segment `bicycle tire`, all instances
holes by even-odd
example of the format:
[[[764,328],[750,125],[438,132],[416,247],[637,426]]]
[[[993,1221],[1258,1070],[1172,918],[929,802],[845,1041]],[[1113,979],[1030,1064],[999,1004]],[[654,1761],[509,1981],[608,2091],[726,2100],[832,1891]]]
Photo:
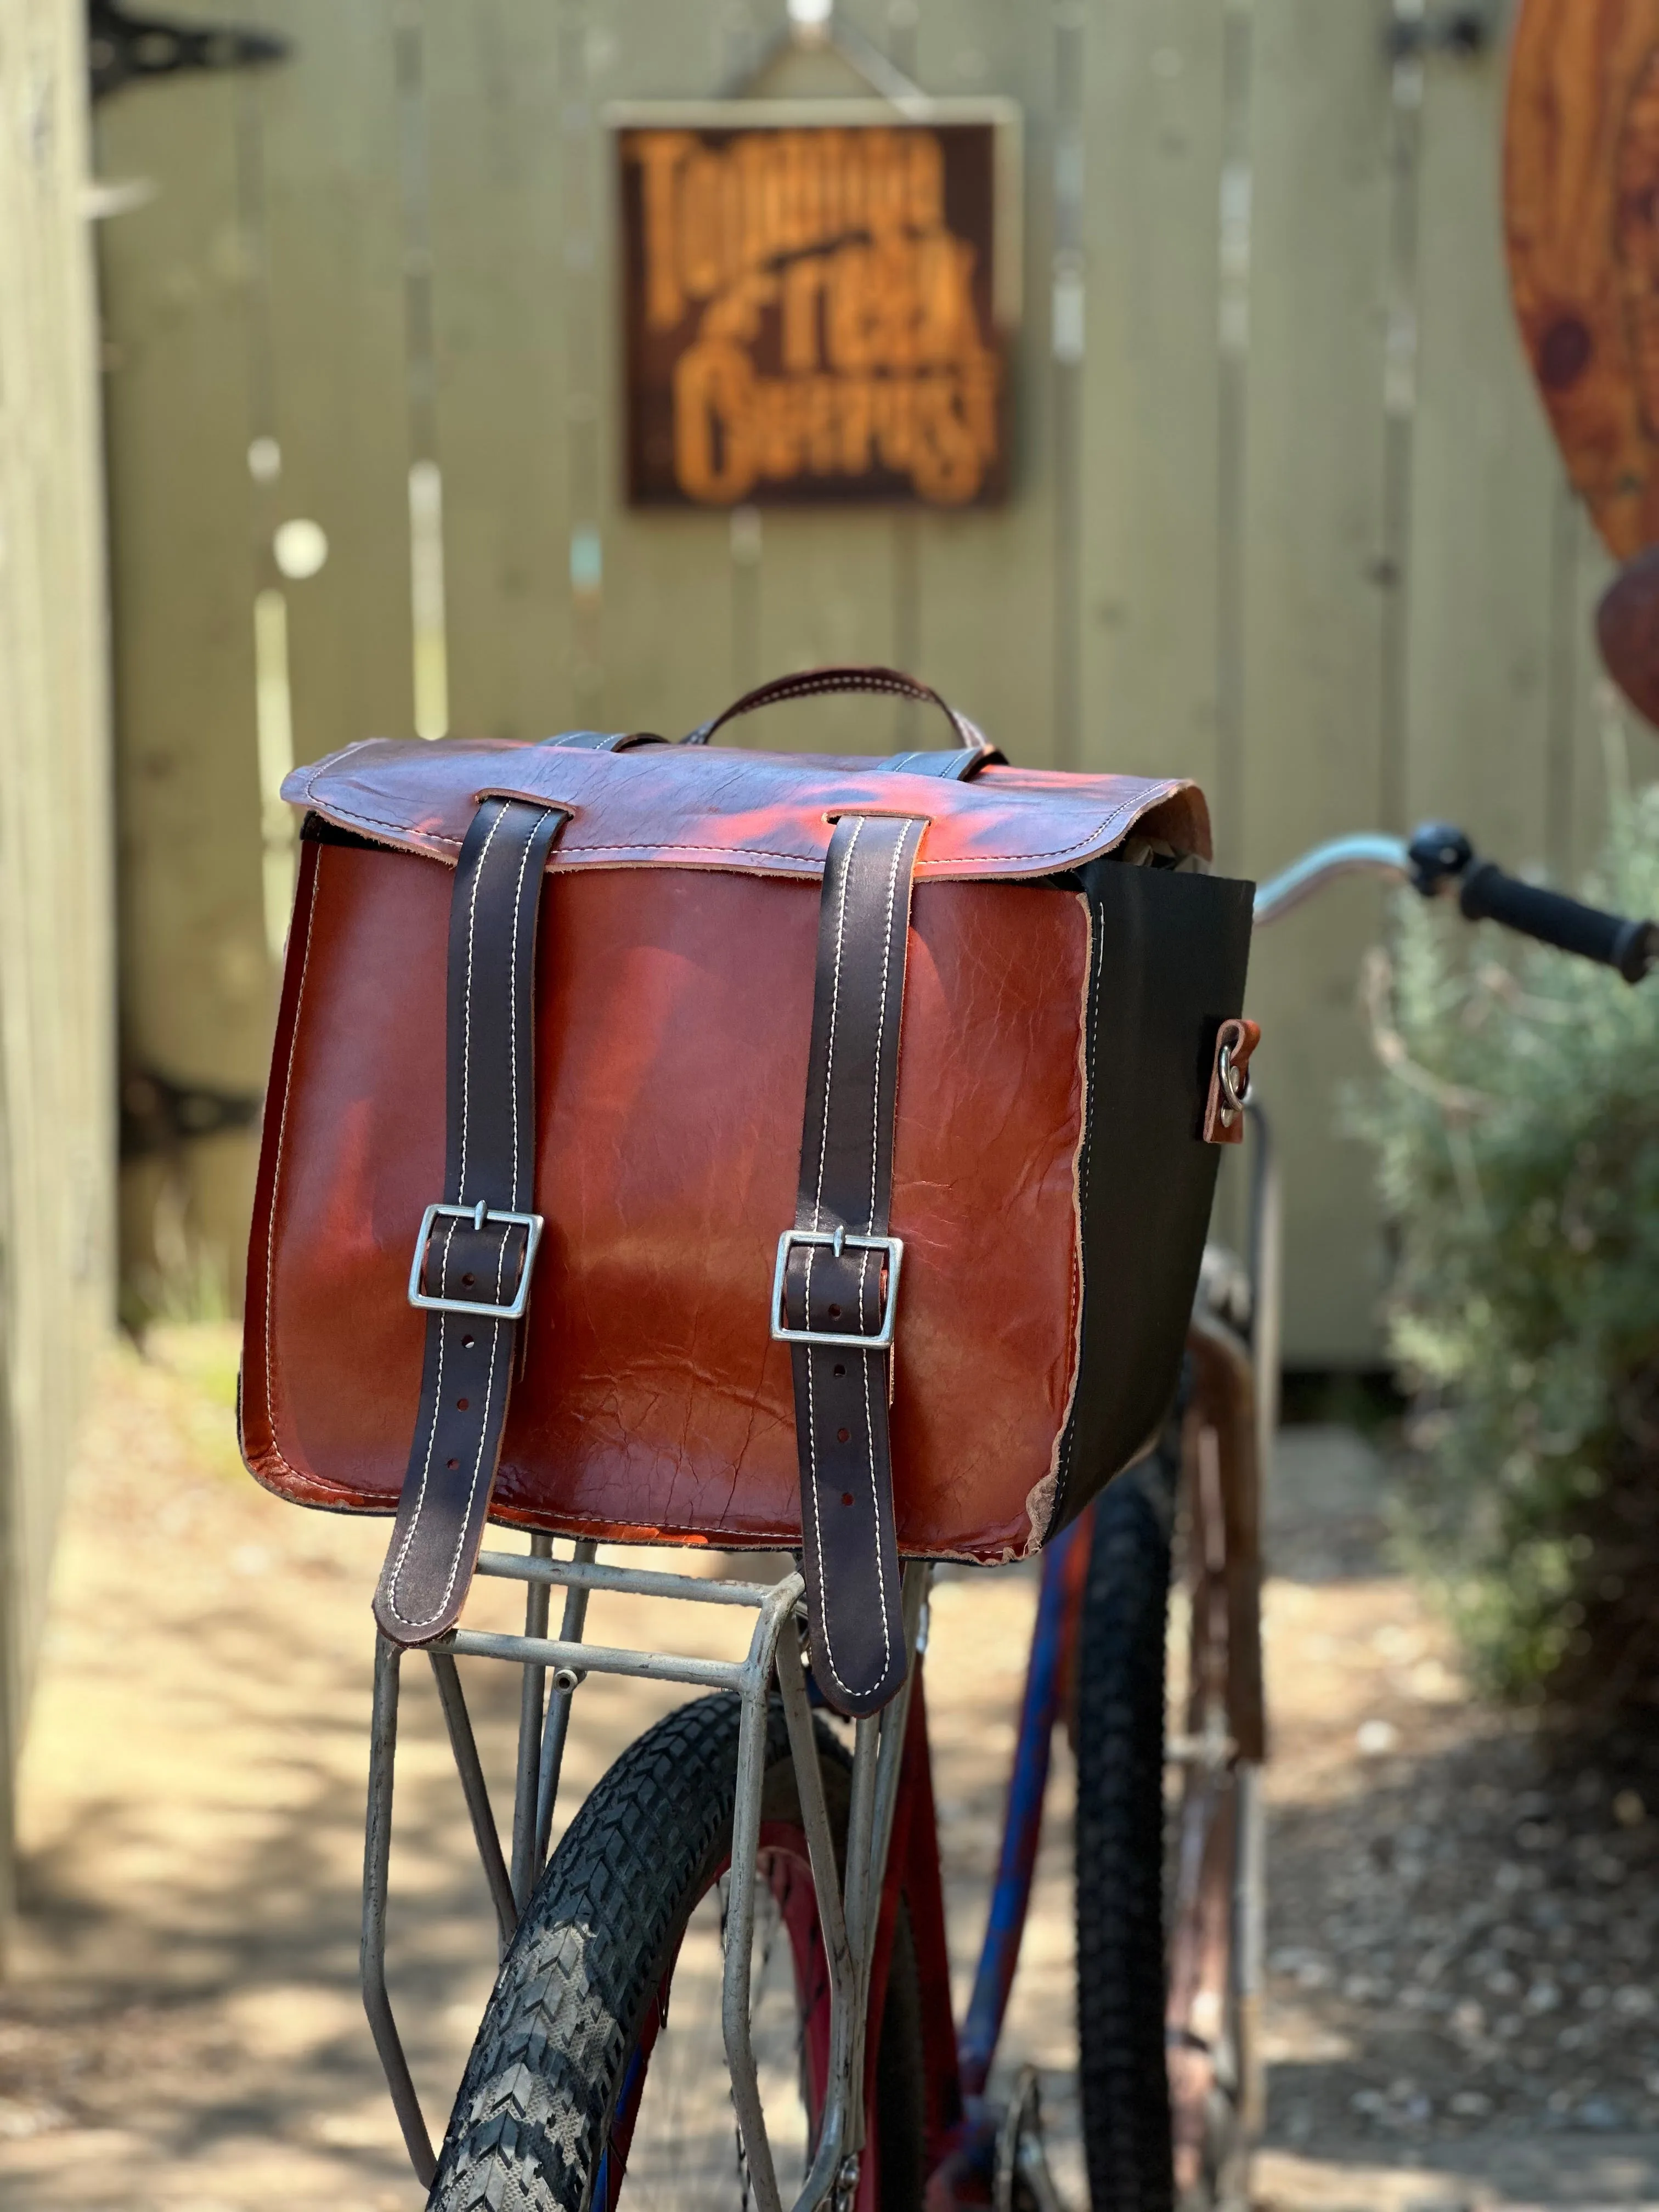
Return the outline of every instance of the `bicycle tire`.
[[[655,1996],[664,2000],[690,1915],[715,1881],[730,1850],[740,1705],[731,1692],[699,1699],[665,1717],[629,1747],[585,1801],[539,1882],[501,1968],[456,2101],[428,2205],[433,2212],[588,2212],[624,2082]],[[916,1960],[901,1908],[877,2057],[873,2120],[881,2212],[920,2212],[924,2179],[925,2067]],[[799,1813],[781,1710],[775,1698],[769,1731],[763,1820],[784,1823]],[[850,1765],[842,1747],[819,1727],[825,1793],[839,1850],[845,1834]],[[627,2204],[626,2175],[606,2181],[605,2194]]]
[[[1097,1501],[1078,1633],[1075,1851],[1080,2098],[1085,2163],[1093,2212],[1172,2212],[1174,2192],[1170,2098],[1165,2046],[1165,1958],[1164,1898],[1166,1655],[1173,1513],[1179,1468],[1168,1439],[1150,1458],[1116,1480]]]

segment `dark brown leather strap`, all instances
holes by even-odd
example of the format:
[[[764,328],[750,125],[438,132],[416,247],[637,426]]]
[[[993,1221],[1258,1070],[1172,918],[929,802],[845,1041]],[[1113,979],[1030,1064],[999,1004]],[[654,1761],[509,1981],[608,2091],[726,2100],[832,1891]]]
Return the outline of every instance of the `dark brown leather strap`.
[[[453,1626],[466,1595],[489,1507],[541,1219],[533,1212],[537,1139],[532,1048],[536,933],[544,860],[567,816],[562,810],[488,796],[481,801],[459,856],[452,901],[448,953],[447,1161],[442,1200],[428,1208],[419,1233],[410,1297],[428,1311],[420,1407],[392,1540],[374,1603],[383,1632],[401,1646],[424,1644]]]
[[[772,703],[813,696],[847,693],[873,693],[936,706],[948,719],[959,747],[975,752],[988,746],[983,734],[970,720],[951,707],[935,690],[899,672],[876,665],[827,665],[771,680],[748,692],[718,715],[692,730],[683,742],[691,745],[707,744],[717,731],[732,720]]]
[[[639,747],[667,745],[670,741],[650,732],[601,732],[591,731],[573,731],[556,734],[538,742],[540,745],[611,752],[619,752]]]
[[[963,748],[944,751],[904,751],[878,763],[879,770],[931,775],[943,779],[966,781],[976,776],[983,768],[994,764],[1006,764],[1006,756],[987,741],[973,750]]]
[[[902,1682],[905,1667],[889,1441],[893,1328],[897,1311],[902,1247],[889,1236],[895,1109],[912,876],[926,819],[847,813],[836,823],[827,857],[820,910],[814,1006],[795,1227],[781,1243],[775,1334],[791,1336],[812,1667],[822,1693],[839,1712],[860,1717],[879,1710]]]

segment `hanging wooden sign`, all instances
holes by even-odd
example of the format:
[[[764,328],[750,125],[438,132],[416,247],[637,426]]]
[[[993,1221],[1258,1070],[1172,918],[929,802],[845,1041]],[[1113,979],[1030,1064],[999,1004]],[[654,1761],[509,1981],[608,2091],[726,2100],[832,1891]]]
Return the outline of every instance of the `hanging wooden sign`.
[[[726,507],[745,503],[826,505],[874,501],[958,507],[1000,499],[1009,478],[1008,346],[1018,301],[1018,112],[1006,102],[929,102],[921,116],[881,103],[744,101],[624,110],[617,116],[621,209],[626,489],[634,504]]]

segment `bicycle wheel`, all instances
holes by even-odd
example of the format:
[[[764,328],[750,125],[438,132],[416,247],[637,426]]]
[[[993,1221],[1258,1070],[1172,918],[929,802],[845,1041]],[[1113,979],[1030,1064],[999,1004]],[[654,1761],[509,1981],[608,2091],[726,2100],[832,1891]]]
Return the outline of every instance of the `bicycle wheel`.
[[[750,2201],[734,2118],[720,2024],[722,1928],[735,1789],[739,1701],[726,1693],[702,1699],[667,1717],[632,1745],[586,1799],[554,1856],[506,1958],[456,2101],[428,2208],[436,2212],[606,2212],[620,2203],[632,2212],[727,2212]],[[784,2203],[792,2202],[809,2166],[829,2059],[829,1984],[803,1827],[781,1710],[774,1702],[763,1808],[751,2008],[761,2090]],[[923,2189],[925,2095],[919,1985],[908,1925],[902,1911],[890,1960],[865,2162],[874,2168],[878,2212],[920,2212]],[[839,1851],[847,1822],[850,1765],[839,1742],[819,1729],[825,1794]]]
[[[1206,1488],[1201,1430],[1184,1457],[1181,1425],[1173,1423],[1152,1455],[1115,1482],[1098,1502],[1079,1630],[1076,1852],[1080,2089],[1085,2154],[1093,2212],[1186,2212],[1244,2203],[1248,2156],[1247,2043],[1238,1997],[1237,1914],[1251,1822],[1240,1808],[1241,1771],[1227,1737],[1229,1641],[1224,1516]],[[1172,1593],[1188,1613],[1182,1682],[1168,1680]]]

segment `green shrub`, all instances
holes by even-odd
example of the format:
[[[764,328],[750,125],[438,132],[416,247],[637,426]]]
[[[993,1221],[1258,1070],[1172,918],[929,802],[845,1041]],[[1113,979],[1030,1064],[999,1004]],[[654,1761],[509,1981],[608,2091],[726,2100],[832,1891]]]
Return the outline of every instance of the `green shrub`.
[[[1659,1699],[1659,974],[1640,987],[1403,894],[1392,957],[1374,955],[1366,987],[1384,1075],[1356,1104],[1356,1121],[1376,1146],[1384,1206],[1398,1243],[1389,1319],[1392,1350],[1413,1401],[1414,1467],[1404,1527],[1410,1557],[1443,1593],[1485,1686],[1508,1694],[1547,1694],[1579,1708],[1626,1712]],[[1659,790],[1620,805],[1603,860],[1583,896],[1626,913],[1659,915]]]

